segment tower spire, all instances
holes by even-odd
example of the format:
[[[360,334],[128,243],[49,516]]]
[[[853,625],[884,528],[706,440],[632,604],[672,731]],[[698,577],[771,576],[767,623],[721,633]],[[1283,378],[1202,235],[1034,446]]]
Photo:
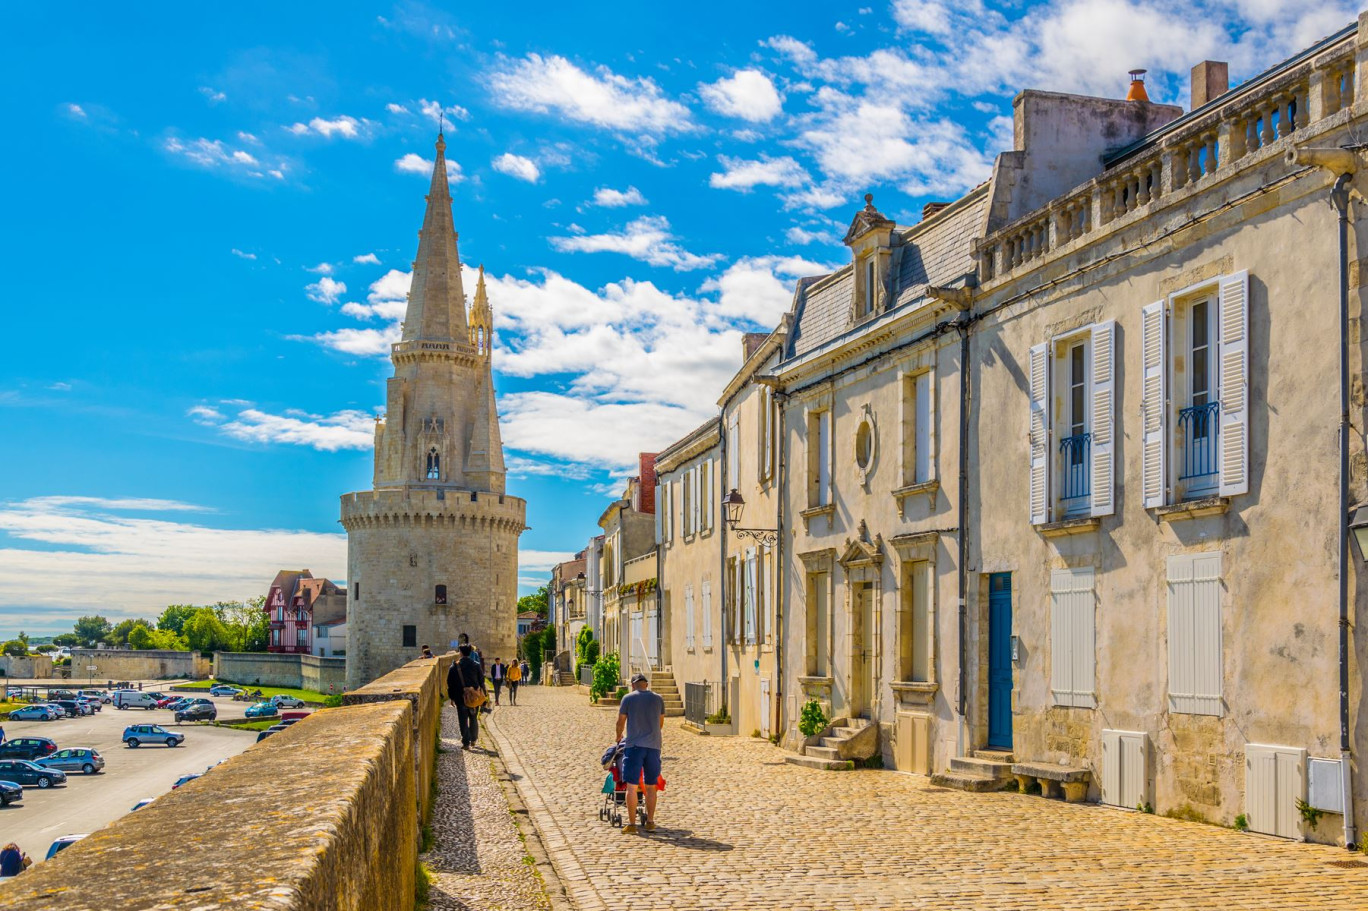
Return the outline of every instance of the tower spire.
[[[454,342],[461,347],[468,343],[464,295],[461,279],[459,257],[451,210],[452,204],[447,173],[444,137],[440,131],[436,141],[436,154],[417,256],[413,264],[413,274],[403,333],[403,341],[422,339]]]
[[[477,353],[488,357],[492,346],[492,311],[489,304],[486,290],[483,265],[479,267],[476,292],[469,316],[470,343]]]

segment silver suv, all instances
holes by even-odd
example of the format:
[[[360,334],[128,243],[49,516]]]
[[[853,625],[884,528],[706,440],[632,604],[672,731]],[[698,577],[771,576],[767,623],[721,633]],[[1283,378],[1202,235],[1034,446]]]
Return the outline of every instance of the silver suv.
[[[145,743],[163,743],[168,747],[176,747],[185,741],[185,734],[169,731],[159,725],[151,724],[135,724],[125,728],[122,739],[129,748],[136,748]]]

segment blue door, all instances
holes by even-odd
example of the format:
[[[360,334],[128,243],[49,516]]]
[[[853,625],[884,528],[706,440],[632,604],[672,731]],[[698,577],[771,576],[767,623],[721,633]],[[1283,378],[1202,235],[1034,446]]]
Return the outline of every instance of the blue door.
[[[1011,696],[1013,687],[1011,645],[1012,628],[1011,573],[994,573],[989,575],[989,650],[988,747],[1011,750],[1013,745]]]

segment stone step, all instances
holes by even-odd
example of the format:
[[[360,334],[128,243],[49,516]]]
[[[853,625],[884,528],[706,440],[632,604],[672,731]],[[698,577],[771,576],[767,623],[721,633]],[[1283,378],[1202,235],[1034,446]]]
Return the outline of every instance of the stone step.
[[[832,760],[803,755],[791,754],[785,756],[785,761],[788,763],[818,770],[833,771],[845,771],[854,769],[854,762],[847,760]]]
[[[684,707],[673,708],[667,704],[665,711],[665,717],[683,717],[685,713]]]
[[[658,694],[664,696],[673,696],[677,697],[680,695],[678,689],[673,687],[653,687],[650,689]]]
[[[822,759],[835,760],[840,759],[839,751],[837,748],[829,746],[808,746],[804,748],[805,750],[805,755]]]
[[[950,760],[950,767],[952,771],[982,776],[997,779],[1012,779],[1011,762],[1002,762],[974,757],[955,757]]]
[[[981,750],[975,750],[971,752],[972,757],[998,763],[1010,764],[1014,762],[1014,754],[1010,751],[991,749],[985,749]]]
[[[822,737],[819,742],[822,748],[828,748],[837,749],[844,742],[845,738],[833,737]]]
[[[933,785],[971,792],[987,792],[1001,790],[1015,783],[1012,779],[1003,780],[973,773],[948,771],[935,774],[930,778]]]

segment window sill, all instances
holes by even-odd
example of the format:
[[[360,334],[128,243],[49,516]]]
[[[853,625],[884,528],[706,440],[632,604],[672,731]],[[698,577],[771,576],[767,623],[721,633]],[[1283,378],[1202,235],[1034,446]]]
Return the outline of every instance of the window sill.
[[[905,500],[910,497],[921,495],[927,496],[929,503],[933,505],[940,488],[939,479],[933,479],[928,481],[893,489],[892,494],[897,502],[900,515],[902,517]]]
[[[827,676],[799,676],[798,683],[806,689],[831,689],[834,685],[834,678]]]
[[[894,681],[889,684],[893,692],[900,696],[922,695],[926,696],[933,695],[939,691],[939,682]]]
[[[1037,525],[1036,530],[1045,537],[1058,537],[1090,533],[1100,529],[1101,517],[1083,516]]]
[[[824,516],[829,520],[834,517],[835,511],[835,504],[830,504],[808,508],[800,511],[800,515],[804,522],[805,530],[813,518]]]
[[[1216,495],[1155,508],[1155,515],[1160,521],[1171,522],[1208,516],[1224,514],[1229,510],[1230,498]]]

